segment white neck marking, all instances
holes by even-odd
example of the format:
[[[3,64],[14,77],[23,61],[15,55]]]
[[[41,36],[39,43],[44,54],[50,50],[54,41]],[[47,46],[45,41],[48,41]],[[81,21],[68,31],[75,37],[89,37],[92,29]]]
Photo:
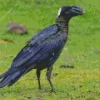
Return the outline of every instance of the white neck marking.
[[[57,18],[59,15],[60,17],[61,11],[62,9],[60,8],[58,12]]]

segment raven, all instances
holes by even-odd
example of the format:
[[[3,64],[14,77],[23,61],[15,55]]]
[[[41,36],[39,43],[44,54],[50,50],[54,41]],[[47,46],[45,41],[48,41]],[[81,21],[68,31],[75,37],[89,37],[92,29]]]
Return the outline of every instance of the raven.
[[[40,78],[40,74],[43,69],[47,68],[47,74],[46,72],[47,80],[48,80],[51,87],[51,91],[54,92],[55,92],[55,90],[50,79],[53,66],[54,63],[58,58],[68,38],[68,24],[70,19],[75,16],[81,15],[85,12],[80,7],[76,6],[64,6],[59,9],[55,24],[52,25],[44,29],[30,39],[27,43],[14,59],[12,63],[10,68],[4,73],[0,76],[2,79],[0,83],[0,88],[1,88],[7,85],[10,86],[12,85],[25,74],[32,70],[32,69],[36,69],[36,72],[38,81],[39,89],[41,89]]]

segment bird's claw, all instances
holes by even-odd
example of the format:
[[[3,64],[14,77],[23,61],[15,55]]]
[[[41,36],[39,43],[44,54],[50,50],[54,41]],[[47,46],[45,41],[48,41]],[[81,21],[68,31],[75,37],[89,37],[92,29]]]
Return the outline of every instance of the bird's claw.
[[[52,93],[52,92],[56,93],[57,92],[53,89],[49,92]]]
[[[39,87],[39,90],[41,90],[41,87]]]

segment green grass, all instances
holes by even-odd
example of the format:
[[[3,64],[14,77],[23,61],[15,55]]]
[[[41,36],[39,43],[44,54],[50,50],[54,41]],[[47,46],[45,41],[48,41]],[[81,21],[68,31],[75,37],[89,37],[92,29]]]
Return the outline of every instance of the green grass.
[[[29,100],[27,99],[34,100],[99,100],[100,98],[100,5],[99,7],[100,1],[98,0],[45,0],[12,0],[1,0],[0,3],[0,40],[14,40],[14,43],[0,44],[0,74],[4,72],[4,71],[8,69],[12,61],[16,55],[21,49],[25,44],[27,40],[31,38],[34,34],[38,32],[47,26],[48,26],[54,23],[59,8],[64,5],[76,5],[80,6],[84,9],[86,13],[82,16],[79,16],[74,18],[70,21],[69,34],[69,39],[61,55],[54,65],[53,73],[58,73],[58,75],[54,77],[52,75],[52,81],[54,85],[56,90],[66,91],[64,92],[57,92],[56,94],[52,93],[51,95],[50,91],[50,88],[45,76],[45,74],[46,70],[42,71],[41,79],[42,89],[43,90],[38,90],[37,80],[35,74],[35,70],[32,71],[23,77],[14,85],[10,88],[6,87],[0,89],[0,100]],[[29,30],[29,35],[25,36],[13,35],[7,33],[6,29],[7,25],[11,20],[16,22],[19,23],[23,23]],[[74,66],[74,68],[72,69],[66,69],[58,67],[65,64]]]

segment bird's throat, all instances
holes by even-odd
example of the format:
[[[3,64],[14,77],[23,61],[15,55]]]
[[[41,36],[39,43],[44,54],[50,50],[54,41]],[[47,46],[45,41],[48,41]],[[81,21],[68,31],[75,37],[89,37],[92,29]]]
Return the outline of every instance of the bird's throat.
[[[56,23],[62,30],[68,34],[68,26],[69,20],[63,17],[57,17],[56,22]]]

